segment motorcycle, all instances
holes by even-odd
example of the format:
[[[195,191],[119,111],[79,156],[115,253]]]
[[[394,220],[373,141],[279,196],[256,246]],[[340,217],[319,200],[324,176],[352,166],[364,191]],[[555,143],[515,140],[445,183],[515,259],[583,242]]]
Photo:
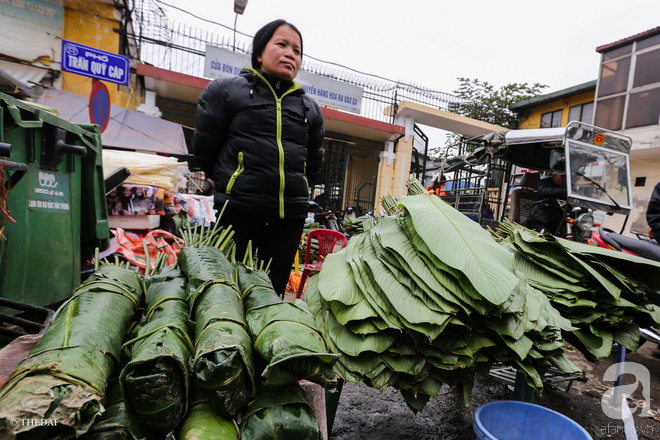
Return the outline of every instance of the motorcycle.
[[[638,234],[638,239],[627,237],[605,228],[601,226],[598,230],[592,233],[591,244],[596,246],[615,250],[660,262],[660,245],[656,240],[645,239]],[[640,328],[640,337],[645,341],[660,345],[660,330],[651,328],[646,329]],[[660,292],[649,292],[649,298],[653,304],[660,307]]]
[[[338,217],[342,213],[339,211],[333,211],[325,209],[315,201],[309,200],[308,203],[308,213],[307,220],[319,223],[320,227],[331,230],[340,231]]]

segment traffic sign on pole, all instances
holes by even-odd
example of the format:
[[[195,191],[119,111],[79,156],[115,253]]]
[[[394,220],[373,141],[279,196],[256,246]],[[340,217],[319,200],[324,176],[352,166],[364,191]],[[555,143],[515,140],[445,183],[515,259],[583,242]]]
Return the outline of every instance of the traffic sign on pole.
[[[94,79],[89,102],[89,114],[91,122],[100,126],[101,132],[105,130],[108,124],[110,117],[110,110],[111,106],[109,93],[108,89],[104,83],[98,80]]]

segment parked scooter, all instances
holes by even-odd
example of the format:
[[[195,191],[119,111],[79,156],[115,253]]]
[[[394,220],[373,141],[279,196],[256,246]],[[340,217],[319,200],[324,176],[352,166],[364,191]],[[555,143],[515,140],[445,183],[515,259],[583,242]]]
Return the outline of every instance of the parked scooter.
[[[314,222],[317,222],[323,228],[338,231],[340,230],[339,225],[337,218],[341,213],[340,211],[332,211],[325,209],[320,205],[314,201],[310,200],[308,203],[308,218],[313,217]]]
[[[635,239],[618,234],[601,226],[597,232],[593,232],[591,239],[591,244],[597,246],[611,249],[638,256],[660,262],[660,244],[654,240]],[[640,328],[640,336],[643,340],[660,345],[660,330],[651,328],[647,329]],[[660,292],[649,292],[649,298],[653,304],[660,307]]]
[[[571,205],[566,202],[562,202],[563,204],[562,208],[564,212],[559,229],[554,235],[573,241],[588,243],[592,235],[592,229],[594,225],[594,218],[592,210],[583,206],[575,206]]]

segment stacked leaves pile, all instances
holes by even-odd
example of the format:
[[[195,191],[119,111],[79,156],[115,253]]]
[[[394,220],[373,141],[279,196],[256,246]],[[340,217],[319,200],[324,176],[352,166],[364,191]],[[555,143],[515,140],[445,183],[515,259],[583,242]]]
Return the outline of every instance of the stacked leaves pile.
[[[613,342],[617,342],[631,350],[636,350],[639,342],[639,327],[660,326],[660,311],[651,305],[645,292],[660,290],[660,263],[621,252],[566,240],[546,234],[542,235],[518,225],[504,221],[493,235],[514,253],[514,268],[524,275],[530,285],[543,292],[557,310],[574,325],[577,329],[566,334],[566,338],[591,361],[610,355]]]
[[[380,389],[390,386],[399,389],[412,410],[421,410],[430,397],[438,393],[443,383],[463,385],[465,401],[469,403],[475,371],[486,373],[494,361],[509,363],[524,372],[529,384],[540,390],[542,386],[541,376],[551,364],[563,371],[572,372],[578,370],[565,356],[561,331],[574,329],[550,304],[545,296],[515,275],[513,255],[494,240],[487,231],[436,197],[417,195],[398,198],[399,213],[383,219],[372,229],[351,239],[346,248],[327,257],[320,274],[309,279],[305,297],[332,350],[341,355],[335,368],[344,379],[354,382],[361,381]]]

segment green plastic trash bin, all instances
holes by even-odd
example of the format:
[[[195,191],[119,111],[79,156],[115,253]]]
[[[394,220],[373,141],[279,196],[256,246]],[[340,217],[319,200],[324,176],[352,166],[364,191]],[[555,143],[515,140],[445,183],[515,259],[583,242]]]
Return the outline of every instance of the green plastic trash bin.
[[[67,122],[45,109],[0,93],[0,161],[5,189],[0,205],[7,207],[6,214],[0,209],[0,228],[4,227],[3,236],[0,240],[0,297],[34,305],[49,305],[69,297],[80,282],[81,257],[93,254],[96,247],[104,251],[109,245],[109,230],[102,165],[101,138],[98,128],[93,125],[78,125]]]

